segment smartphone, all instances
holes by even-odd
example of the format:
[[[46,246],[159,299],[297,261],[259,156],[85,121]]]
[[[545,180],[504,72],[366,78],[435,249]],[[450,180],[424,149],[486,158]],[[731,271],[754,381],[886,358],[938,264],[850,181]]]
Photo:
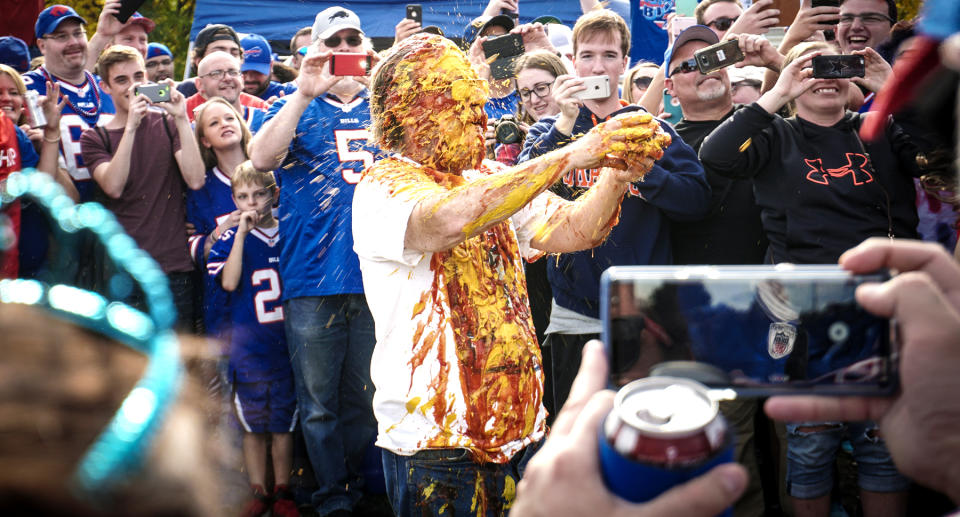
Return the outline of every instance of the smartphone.
[[[716,71],[744,60],[745,56],[741,50],[737,39],[731,39],[704,48],[695,52],[694,55],[699,69],[701,73],[706,74]]]
[[[505,34],[505,35],[489,38],[482,43],[482,48],[487,59],[500,59],[513,57],[521,55],[525,52],[522,36],[518,34]]]
[[[167,84],[146,84],[136,86],[134,90],[135,95],[145,95],[152,103],[169,102],[171,98],[170,86]]]
[[[812,8],[829,6],[830,7],[839,7],[840,3],[839,0],[812,0],[811,5]],[[827,22],[834,25],[839,24],[839,18]]]
[[[587,89],[573,94],[572,95],[582,100],[597,99],[601,99],[608,98],[611,94],[609,76],[604,75],[600,76],[591,76],[582,78],[584,85]]]
[[[513,20],[515,26],[519,26],[519,14],[517,11],[505,9],[502,9],[500,13],[509,17]]]
[[[331,73],[335,76],[364,76],[368,74],[372,66],[372,58],[368,54],[362,53],[333,53],[330,58]]]
[[[679,100],[670,95],[667,89],[663,89],[663,112],[671,114],[669,118],[665,119],[669,124],[674,125],[683,118],[682,109]]]
[[[891,276],[885,271],[857,276],[834,265],[780,266],[692,266],[612,267],[601,278],[601,314],[604,340],[610,362],[610,384],[616,388],[638,378],[654,375],[682,376],[695,379],[713,388],[731,390],[739,397],[808,393],[872,395],[888,395],[898,386],[898,353],[893,322],[869,313],[856,302],[854,294],[858,284],[885,281]]]
[[[121,5],[119,11],[115,16],[121,23],[126,23],[130,17],[135,13],[140,6],[144,4],[147,0],[121,0]]]
[[[825,55],[812,58],[813,78],[828,79],[865,77],[865,64],[864,57],[859,55]]]
[[[801,4],[801,0],[774,0],[774,2],[769,8],[779,9],[780,11],[777,27],[785,27],[791,25],[798,14]]]
[[[407,4],[406,7],[406,18],[417,22],[422,25],[423,21],[422,16],[422,4]]]

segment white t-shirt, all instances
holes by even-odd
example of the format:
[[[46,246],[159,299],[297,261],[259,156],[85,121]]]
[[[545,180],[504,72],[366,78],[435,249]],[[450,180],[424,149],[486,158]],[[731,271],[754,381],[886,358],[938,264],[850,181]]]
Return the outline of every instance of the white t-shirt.
[[[427,253],[404,248],[404,238],[409,217],[418,202],[439,189],[449,190],[464,182],[499,169],[495,162],[485,162],[480,171],[465,171],[463,178],[432,171],[404,158],[387,158],[367,170],[355,191],[353,205],[354,248],[359,257],[366,297],[375,321],[377,344],[372,356],[371,377],[376,388],[373,405],[379,428],[377,445],[404,456],[429,448],[468,448],[481,460],[505,463],[520,449],[544,436],[546,414],[542,404],[543,378],[540,355],[530,312],[521,254],[531,259],[542,253],[528,246],[534,234],[561,205],[567,202],[549,192],[541,194],[507,220],[445,252]]]

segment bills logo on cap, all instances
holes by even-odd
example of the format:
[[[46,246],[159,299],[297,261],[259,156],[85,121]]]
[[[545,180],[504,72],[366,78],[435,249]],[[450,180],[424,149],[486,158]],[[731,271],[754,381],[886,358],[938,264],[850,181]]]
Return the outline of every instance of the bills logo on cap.
[[[254,58],[259,57],[262,53],[262,49],[258,46],[256,46],[251,48],[244,51],[244,57],[249,58],[253,57]]]
[[[335,19],[340,18],[349,18],[349,14],[345,11],[341,10],[331,15],[328,19],[329,22],[333,22]]]
[[[54,5],[49,12],[53,17],[59,17],[67,14],[71,11],[66,6],[60,5]]]
[[[770,325],[768,333],[768,353],[772,359],[779,359],[787,356],[793,351],[797,333],[796,327],[788,323],[776,322]]]

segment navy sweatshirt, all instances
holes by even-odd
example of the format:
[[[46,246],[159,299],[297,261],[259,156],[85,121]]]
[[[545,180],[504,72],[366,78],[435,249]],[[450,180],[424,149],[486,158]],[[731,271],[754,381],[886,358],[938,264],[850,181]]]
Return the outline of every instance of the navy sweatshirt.
[[[614,227],[606,240],[596,248],[548,257],[547,270],[554,297],[558,305],[589,317],[599,318],[599,285],[602,272],[613,265],[663,265],[672,264],[669,219],[692,220],[702,218],[709,209],[711,191],[695,152],[663,121],[658,122],[672,138],[672,143],[643,180],[632,184],[622,203],[619,223]],[[530,129],[517,163],[532,159],[563,146],[587,132],[602,120],[585,107],[581,107],[572,132],[572,137],[566,137],[554,128],[555,117],[544,117]],[[570,171],[550,189],[565,199],[573,200],[586,191],[596,180],[598,172],[594,169]],[[639,110],[638,106],[627,106],[609,116]]]
[[[786,119],[770,114],[755,103],[736,112],[707,137],[700,148],[700,157],[706,167],[729,178],[753,178],[756,200],[761,209],[763,225],[770,243],[770,262],[835,263],[843,252],[871,236],[893,236],[901,238],[917,238],[917,220],[914,185],[911,178],[922,173],[915,161],[917,148],[897,124],[889,123],[884,137],[873,143],[863,142],[863,148],[856,134],[865,115],[848,111],[841,121],[830,127],[820,126],[796,117]]]

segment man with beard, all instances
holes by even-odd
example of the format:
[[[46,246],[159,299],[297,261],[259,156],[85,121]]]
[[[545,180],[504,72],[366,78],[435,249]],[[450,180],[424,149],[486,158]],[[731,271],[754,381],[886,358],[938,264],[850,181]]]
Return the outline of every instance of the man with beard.
[[[320,515],[350,512],[362,495],[363,481],[360,470],[363,457],[376,431],[371,406],[370,358],[375,341],[373,320],[366,302],[351,230],[351,206],[354,188],[364,168],[373,163],[376,149],[367,144],[369,119],[367,77],[332,76],[327,61],[331,52],[374,53],[365,49],[360,21],[356,14],[342,7],[331,7],[317,14],[312,31],[313,44],[301,67],[300,89],[272,103],[261,131],[253,139],[250,159],[258,170],[277,170],[280,230],[285,236],[279,269],[283,287],[285,326],[299,404],[300,422],[318,487],[311,500]]]
[[[187,111],[192,123],[194,119],[194,110],[208,99],[217,96],[223,97],[241,114],[251,132],[255,133],[263,123],[267,106],[265,102],[258,98],[241,91],[243,86],[240,68],[240,60],[230,54],[219,50],[209,54],[201,60],[198,66],[199,74],[196,81],[198,92],[187,99]]]
[[[397,515],[506,515],[531,445],[546,432],[540,359],[525,286],[522,258],[591,248],[601,242],[617,222],[620,203],[630,184],[644,176],[670,140],[649,113],[635,113],[601,124],[570,145],[512,169],[483,159],[488,86],[471,67],[468,58],[449,40],[435,35],[415,34],[394,47],[374,73],[371,104],[373,134],[380,146],[398,154],[367,169],[353,196],[353,232],[368,300],[376,321],[377,343],[370,370],[376,389],[374,401],[389,497]],[[605,165],[619,166],[600,170],[593,188],[573,202],[545,191],[567,171]],[[301,75],[301,92],[309,82]]]
[[[165,44],[153,42],[148,44],[146,59],[146,66],[148,78],[151,82],[159,82],[165,79],[173,77],[173,66],[174,64],[172,52]]]
[[[271,47],[266,38],[257,34],[246,34],[241,40],[244,56],[241,71],[243,75],[243,87],[245,93],[266,100],[276,97],[281,97],[294,91],[297,87],[292,83],[282,84],[271,79],[273,60]]]

